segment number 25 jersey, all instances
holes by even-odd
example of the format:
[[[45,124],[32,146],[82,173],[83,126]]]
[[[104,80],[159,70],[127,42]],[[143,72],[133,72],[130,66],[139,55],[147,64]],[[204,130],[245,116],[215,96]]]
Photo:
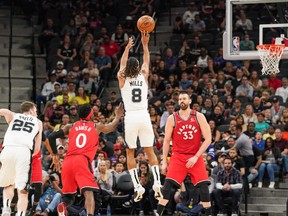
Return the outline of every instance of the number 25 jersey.
[[[98,146],[98,135],[95,128],[94,122],[90,121],[83,121],[81,120],[74,123],[69,132],[69,139],[68,150],[66,156],[67,157],[73,155],[83,155],[89,158],[90,162],[92,162],[95,156]]]
[[[34,147],[34,140],[36,136],[39,132],[39,127],[38,120],[35,116],[17,113],[16,113],[13,118],[9,125],[4,137],[3,147],[4,146],[21,146],[19,147],[27,146],[31,151]]]
[[[147,110],[148,108],[148,103],[147,99],[148,93],[148,86],[145,79],[144,75],[140,72],[137,77],[133,78],[126,78],[125,81],[124,85],[121,89],[121,95],[124,103],[125,111],[134,111]]]
[[[201,144],[201,130],[199,124],[197,120],[196,113],[194,110],[191,110],[190,116],[187,120],[183,120],[179,115],[179,112],[174,112],[173,114],[175,125],[172,135],[172,144],[173,152],[183,154],[188,154],[195,155],[199,149]]]

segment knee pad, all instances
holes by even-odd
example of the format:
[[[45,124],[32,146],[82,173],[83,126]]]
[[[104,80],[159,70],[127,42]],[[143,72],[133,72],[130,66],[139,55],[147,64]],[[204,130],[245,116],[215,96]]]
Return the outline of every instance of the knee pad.
[[[200,201],[205,202],[210,202],[210,197],[208,185],[209,185],[209,182],[205,181],[206,182],[201,182],[198,184],[197,185],[198,189],[199,187],[200,193]]]
[[[67,205],[65,206],[69,206],[73,204],[75,200],[75,194],[65,194],[63,195],[62,196],[62,201]]]
[[[35,189],[34,194],[34,202],[39,202],[40,199],[42,194],[42,183],[33,183]]]
[[[166,179],[164,184],[161,190],[164,199],[169,200],[170,198],[171,189],[177,187],[175,188],[179,188],[179,186],[176,182],[172,181],[174,180]]]

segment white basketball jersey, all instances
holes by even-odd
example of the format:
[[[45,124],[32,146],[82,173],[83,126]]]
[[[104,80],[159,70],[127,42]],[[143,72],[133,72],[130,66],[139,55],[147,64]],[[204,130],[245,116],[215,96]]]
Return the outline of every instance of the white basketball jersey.
[[[147,98],[148,94],[148,86],[144,76],[141,72],[137,77],[133,78],[126,78],[125,81],[124,85],[121,89],[121,93],[124,104],[125,111],[134,111],[147,110],[148,106],[148,102]]]
[[[10,123],[6,132],[4,138],[3,146],[26,146],[30,149],[32,150],[34,146],[34,139],[37,134],[38,134],[39,130],[38,120],[36,117],[29,115],[24,114],[16,113],[13,118],[13,119]]]

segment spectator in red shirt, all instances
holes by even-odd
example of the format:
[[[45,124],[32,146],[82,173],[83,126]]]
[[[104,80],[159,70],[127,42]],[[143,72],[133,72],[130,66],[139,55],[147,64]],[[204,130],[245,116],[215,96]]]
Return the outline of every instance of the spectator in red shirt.
[[[282,86],[282,82],[278,77],[277,79],[277,75],[276,73],[272,73],[270,76],[268,82],[269,80],[269,87],[272,87],[274,89],[275,93],[277,89]]]
[[[107,35],[105,35],[104,38],[102,46],[102,48],[103,46],[106,52],[106,56],[107,55],[112,58],[112,60],[114,63],[118,61],[118,57],[117,55],[120,50],[120,46],[114,41],[111,41],[109,36]]]

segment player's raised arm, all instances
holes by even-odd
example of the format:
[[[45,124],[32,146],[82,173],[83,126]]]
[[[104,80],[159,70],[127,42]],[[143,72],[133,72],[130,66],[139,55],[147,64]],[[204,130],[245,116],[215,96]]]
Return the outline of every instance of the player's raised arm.
[[[53,152],[53,154],[57,154],[57,150],[56,141],[57,138],[61,138],[68,134],[70,129],[72,126],[72,124],[69,124],[63,127],[64,128],[57,130],[59,131],[53,131],[48,137],[49,143]]]
[[[126,46],[121,58],[120,64],[120,68],[117,75],[118,79],[123,79],[124,77],[124,70],[126,67],[127,62],[129,54],[129,52],[132,46],[134,46],[134,42],[132,37],[130,37],[128,41],[128,44]]]
[[[114,131],[117,127],[122,116],[123,116],[124,112],[123,104],[121,102],[118,107],[115,108],[115,113],[116,115],[114,119],[111,123],[107,124],[103,124],[101,123],[96,125],[96,129],[98,134],[102,133],[101,132],[105,133],[109,133]]]
[[[141,38],[143,49],[143,62],[141,70],[143,74],[144,72],[145,77],[148,78],[149,74],[150,57],[150,55],[148,45],[150,37],[149,33],[144,31],[142,32],[141,33],[142,37]]]
[[[0,109],[0,116],[4,116],[7,123],[9,124],[12,120],[15,113],[7,109]]]

